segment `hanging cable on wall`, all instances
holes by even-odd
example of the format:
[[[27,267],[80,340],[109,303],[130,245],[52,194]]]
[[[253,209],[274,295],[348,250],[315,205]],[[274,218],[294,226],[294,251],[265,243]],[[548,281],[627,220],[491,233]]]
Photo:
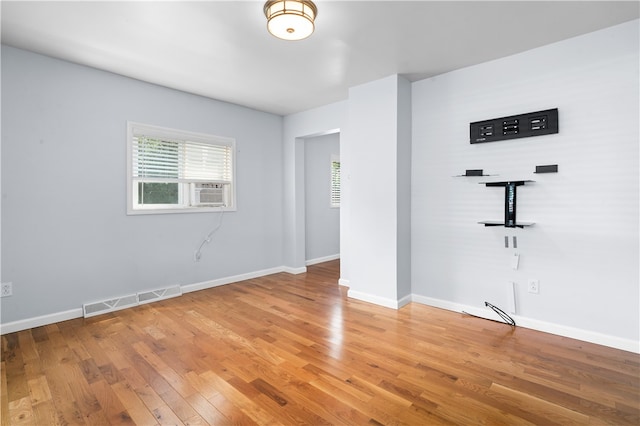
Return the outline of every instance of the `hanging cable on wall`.
[[[225,210],[224,209],[224,205],[220,207],[220,213],[218,222],[215,228],[214,228],[208,233],[199,246],[197,250],[194,255],[194,261],[199,262],[201,258],[202,253],[201,252],[205,244],[210,243],[213,235],[218,231],[221,226]]]
[[[488,302],[485,301],[485,306],[491,309],[500,316],[503,322],[513,327],[517,326],[516,325],[515,320],[502,310]],[[474,315],[464,311],[462,311],[464,314],[479,318],[486,319],[493,321],[499,322],[501,321],[494,320],[476,315]]]

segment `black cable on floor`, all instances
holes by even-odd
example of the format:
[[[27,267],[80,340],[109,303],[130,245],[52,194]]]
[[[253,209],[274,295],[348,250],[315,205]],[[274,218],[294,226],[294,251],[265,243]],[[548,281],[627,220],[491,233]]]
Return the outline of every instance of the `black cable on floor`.
[[[489,307],[497,314],[502,318],[503,322],[513,327],[517,326],[515,320],[499,308],[495,306],[490,303],[485,301],[485,306]],[[477,315],[474,315],[464,311],[461,312],[464,314],[479,318],[486,319],[497,322],[502,322],[495,320],[491,319],[482,317]]]

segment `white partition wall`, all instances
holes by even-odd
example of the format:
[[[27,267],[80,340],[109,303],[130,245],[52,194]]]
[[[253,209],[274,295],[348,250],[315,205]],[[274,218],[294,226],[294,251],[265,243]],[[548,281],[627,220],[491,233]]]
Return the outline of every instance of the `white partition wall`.
[[[349,296],[391,307],[397,307],[407,302],[410,291],[410,174],[410,118],[407,118],[410,106],[410,86],[408,81],[396,75],[350,89],[348,104],[348,126],[343,134],[345,155],[343,184],[348,186],[348,196],[343,200],[349,207],[349,214],[342,226],[348,236],[349,250],[344,258],[349,264]]]

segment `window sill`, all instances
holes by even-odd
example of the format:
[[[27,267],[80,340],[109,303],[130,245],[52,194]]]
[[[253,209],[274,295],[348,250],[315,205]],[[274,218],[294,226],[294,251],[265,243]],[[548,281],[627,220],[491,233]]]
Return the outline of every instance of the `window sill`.
[[[201,213],[221,212],[224,211],[225,213],[229,212],[233,212],[237,211],[237,207],[183,207],[185,208],[165,209],[127,209],[127,215],[145,215],[168,214],[178,214]]]

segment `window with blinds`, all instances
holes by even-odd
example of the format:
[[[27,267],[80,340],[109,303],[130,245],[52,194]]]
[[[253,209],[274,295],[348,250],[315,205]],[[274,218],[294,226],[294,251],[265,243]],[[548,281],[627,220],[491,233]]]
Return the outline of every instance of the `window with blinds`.
[[[340,160],[338,156],[332,155],[331,160],[331,171],[330,204],[331,207],[340,207]]]
[[[227,210],[235,208],[235,193],[233,183],[234,169],[235,139],[189,132],[129,122],[128,127],[128,213],[157,213],[216,210],[223,208]]]

